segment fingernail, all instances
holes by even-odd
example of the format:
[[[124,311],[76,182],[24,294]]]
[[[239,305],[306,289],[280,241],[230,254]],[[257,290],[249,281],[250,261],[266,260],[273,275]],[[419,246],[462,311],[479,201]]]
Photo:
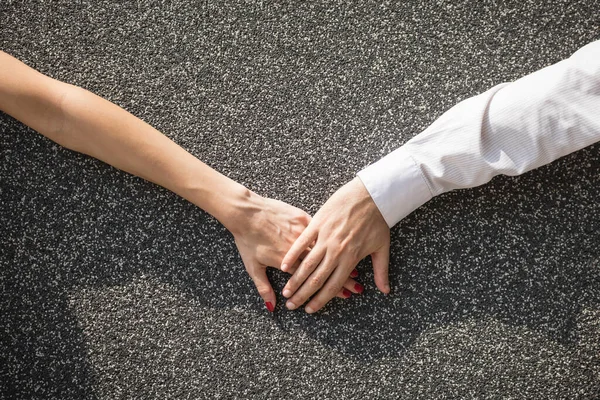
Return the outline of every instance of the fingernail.
[[[265,302],[266,308],[267,308],[269,312],[273,312],[274,310],[274,305],[270,302]]]
[[[291,296],[291,290],[287,289],[284,289],[282,293],[283,296],[287,298]]]
[[[287,264],[283,264],[281,267],[281,270],[284,272],[286,272],[288,268],[288,265]]]
[[[361,284],[357,283],[355,283],[354,288],[357,293],[358,291],[358,294],[362,294],[364,290],[364,288]]]
[[[315,312],[315,311],[311,306],[307,306],[306,305],[305,310],[308,314],[311,314]]]
[[[351,278],[355,278],[359,276],[357,275],[359,275],[357,270],[355,269],[351,272],[350,276]]]
[[[286,307],[290,310],[293,310],[297,308],[297,306],[293,303],[291,301],[287,301],[286,303]]]
[[[348,290],[344,288],[342,292],[342,294],[345,298],[349,298],[350,297],[352,293]]]

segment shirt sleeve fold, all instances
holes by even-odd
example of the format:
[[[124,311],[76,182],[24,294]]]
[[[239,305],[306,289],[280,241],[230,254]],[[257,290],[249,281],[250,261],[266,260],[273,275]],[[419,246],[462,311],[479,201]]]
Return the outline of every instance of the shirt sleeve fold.
[[[456,189],[478,186],[487,182],[498,174],[518,175],[548,163],[600,140],[600,41],[596,41],[580,49],[569,58],[533,73],[512,83],[503,83],[479,95],[463,101],[446,112],[424,131],[390,154],[359,172],[359,176],[390,227],[436,195]]]

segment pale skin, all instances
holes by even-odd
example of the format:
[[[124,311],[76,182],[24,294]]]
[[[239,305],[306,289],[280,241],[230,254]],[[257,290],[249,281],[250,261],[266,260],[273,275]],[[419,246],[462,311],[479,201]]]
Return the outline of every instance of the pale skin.
[[[260,196],[209,167],[151,126],[114,104],[84,89],[49,78],[0,50],[0,109],[48,138],[69,149],[89,155],[120,169],[167,188],[211,214],[232,233],[244,264],[267,308],[272,312],[276,303],[276,296],[266,274],[267,266],[279,267],[289,248],[309,224],[311,217],[303,211],[286,203]],[[356,282],[348,277],[357,277],[356,271],[350,270],[335,297],[347,298],[353,293],[360,293]],[[286,272],[294,273],[300,262],[293,261]],[[300,259],[310,246],[306,246],[296,257]]]
[[[357,177],[339,189],[318,211],[283,259],[281,270],[290,272],[295,271],[283,290],[284,297],[288,298],[286,305],[289,309],[296,309],[310,299],[305,308],[305,312],[312,313],[317,311],[330,301],[343,286],[349,273],[354,269],[358,262],[371,254],[375,283],[379,290],[387,295],[390,291],[388,273],[389,265],[390,229],[362,182]],[[312,250],[305,255],[306,246],[311,246]],[[294,267],[301,261],[300,267]],[[304,259],[299,260],[304,253]]]

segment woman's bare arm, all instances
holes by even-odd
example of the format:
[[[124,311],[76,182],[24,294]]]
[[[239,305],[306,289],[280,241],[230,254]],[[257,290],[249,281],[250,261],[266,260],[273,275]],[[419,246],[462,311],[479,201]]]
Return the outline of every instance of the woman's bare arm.
[[[212,169],[151,126],[118,106],[84,89],[52,79],[36,71],[8,54],[0,52],[0,109],[54,141],[69,149],[90,155],[115,167],[160,185],[178,194],[209,213],[221,222],[233,235],[247,270],[254,281],[267,307],[271,311],[275,304],[275,295],[266,275],[266,266],[279,266],[287,250],[304,229],[310,220],[308,214],[288,204],[259,196],[238,183]],[[354,282],[349,280],[346,287],[356,293]],[[349,296],[348,290],[339,292],[341,297]]]

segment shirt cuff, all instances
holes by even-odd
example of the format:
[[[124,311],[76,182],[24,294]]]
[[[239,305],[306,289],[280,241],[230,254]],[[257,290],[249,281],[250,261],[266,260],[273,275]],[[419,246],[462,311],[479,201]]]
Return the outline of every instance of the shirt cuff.
[[[362,170],[357,174],[373,199],[379,210],[390,228],[433,197],[422,173],[412,157],[402,146],[378,161]]]

